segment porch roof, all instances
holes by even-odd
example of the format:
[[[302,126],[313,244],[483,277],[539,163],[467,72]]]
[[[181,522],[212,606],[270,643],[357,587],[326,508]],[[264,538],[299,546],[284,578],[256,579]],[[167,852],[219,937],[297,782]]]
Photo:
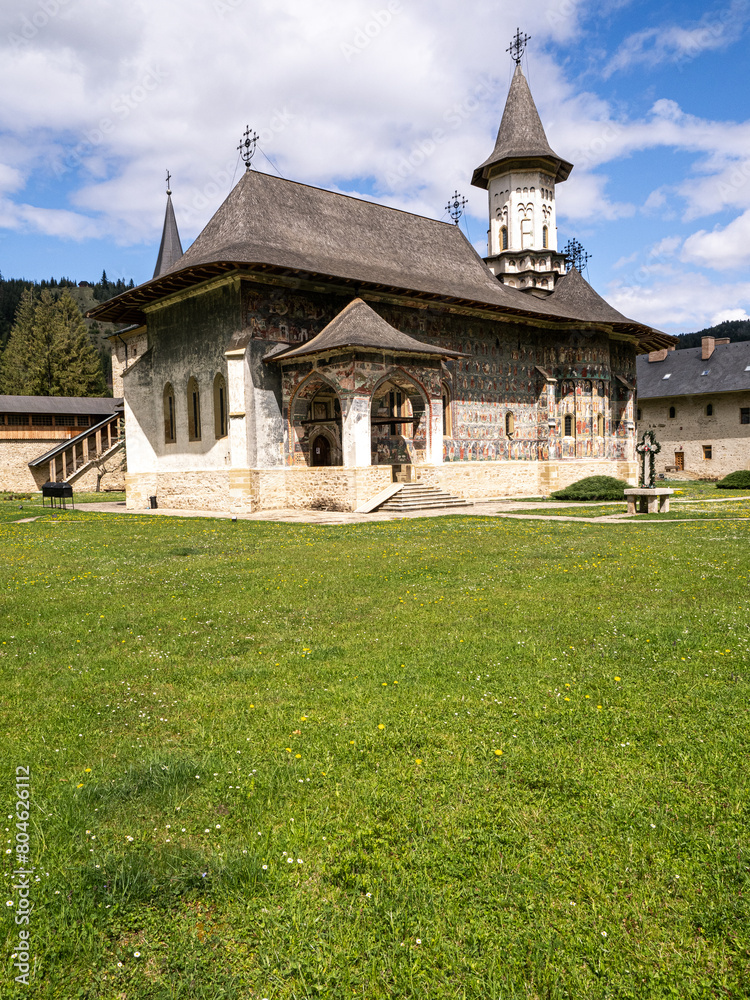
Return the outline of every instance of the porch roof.
[[[463,357],[462,353],[422,342],[399,331],[385,320],[360,298],[355,298],[314,338],[301,346],[267,357],[267,361],[282,362],[316,354],[327,353],[348,348],[358,348],[394,354],[411,354],[454,358]]]

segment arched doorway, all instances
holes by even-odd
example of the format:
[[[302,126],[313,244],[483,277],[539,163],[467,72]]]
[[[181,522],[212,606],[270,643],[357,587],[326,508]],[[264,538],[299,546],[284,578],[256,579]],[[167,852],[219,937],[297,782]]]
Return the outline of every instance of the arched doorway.
[[[373,393],[371,407],[372,465],[389,465],[403,468],[425,463],[426,459],[429,411],[426,398],[414,382],[400,372],[395,372],[377,386]]]
[[[331,448],[329,439],[320,433],[313,439],[311,447],[311,466],[331,466]]]
[[[341,425],[342,421],[340,400],[336,391],[332,385],[317,375],[313,375],[301,385],[290,403],[289,416],[289,463],[295,465],[324,466],[340,466],[342,461],[341,443],[342,437]]]

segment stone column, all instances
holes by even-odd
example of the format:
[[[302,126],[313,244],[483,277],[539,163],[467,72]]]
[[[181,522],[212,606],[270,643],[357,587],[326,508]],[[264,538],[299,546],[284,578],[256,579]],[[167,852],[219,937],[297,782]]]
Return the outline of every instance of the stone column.
[[[426,464],[431,465],[443,464],[443,404],[441,395],[437,397],[432,397],[429,401],[428,409],[424,417],[428,421],[427,432]]]
[[[357,467],[370,466],[371,460],[370,396],[353,395],[341,397],[342,415],[342,461],[344,467]]]

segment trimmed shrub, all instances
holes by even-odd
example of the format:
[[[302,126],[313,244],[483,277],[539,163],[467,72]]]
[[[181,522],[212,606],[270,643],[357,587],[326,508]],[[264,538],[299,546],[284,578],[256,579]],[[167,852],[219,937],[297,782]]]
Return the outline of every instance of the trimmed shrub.
[[[741,470],[729,474],[716,483],[716,487],[722,489],[735,489],[750,490],[750,470]]]
[[[624,490],[631,487],[627,482],[608,476],[590,476],[576,482],[561,490],[553,492],[551,496],[554,500],[592,501],[615,500],[620,501],[624,500]]]

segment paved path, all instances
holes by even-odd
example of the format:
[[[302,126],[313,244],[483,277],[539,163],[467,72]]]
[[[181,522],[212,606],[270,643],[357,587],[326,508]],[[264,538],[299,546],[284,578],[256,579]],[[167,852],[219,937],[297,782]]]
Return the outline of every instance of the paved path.
[[[228,512],[163,508],[135,510],[128,510],[123,501],[81,504],[79,510],[136,515],[233,519],[248,521],[262,521],[327,525],[343,525],[451,515],[472,516],[491,516],[527,520],[572,521],[585,523],[653,524],[677,523],[691,519],[685,518],[673,518],[656,521],[623,512],[589,517],[528,512],[542,510],[546,511],[569,508],[572,503],[560,501],[525,501],[497,499],[477,502],[465,508],[429,509],[396,513],[381,513],[359,514],[351,512],[334,512],[299,509],[266,510],[250,514],[232,514]],[[750,496],[699,500],[673,500],[672,503],[716,503],[741,499],[746,501]],[[580,508],[601,506],[602,502],[580,503]],[[733,518],[740,521],[749,518]]]

